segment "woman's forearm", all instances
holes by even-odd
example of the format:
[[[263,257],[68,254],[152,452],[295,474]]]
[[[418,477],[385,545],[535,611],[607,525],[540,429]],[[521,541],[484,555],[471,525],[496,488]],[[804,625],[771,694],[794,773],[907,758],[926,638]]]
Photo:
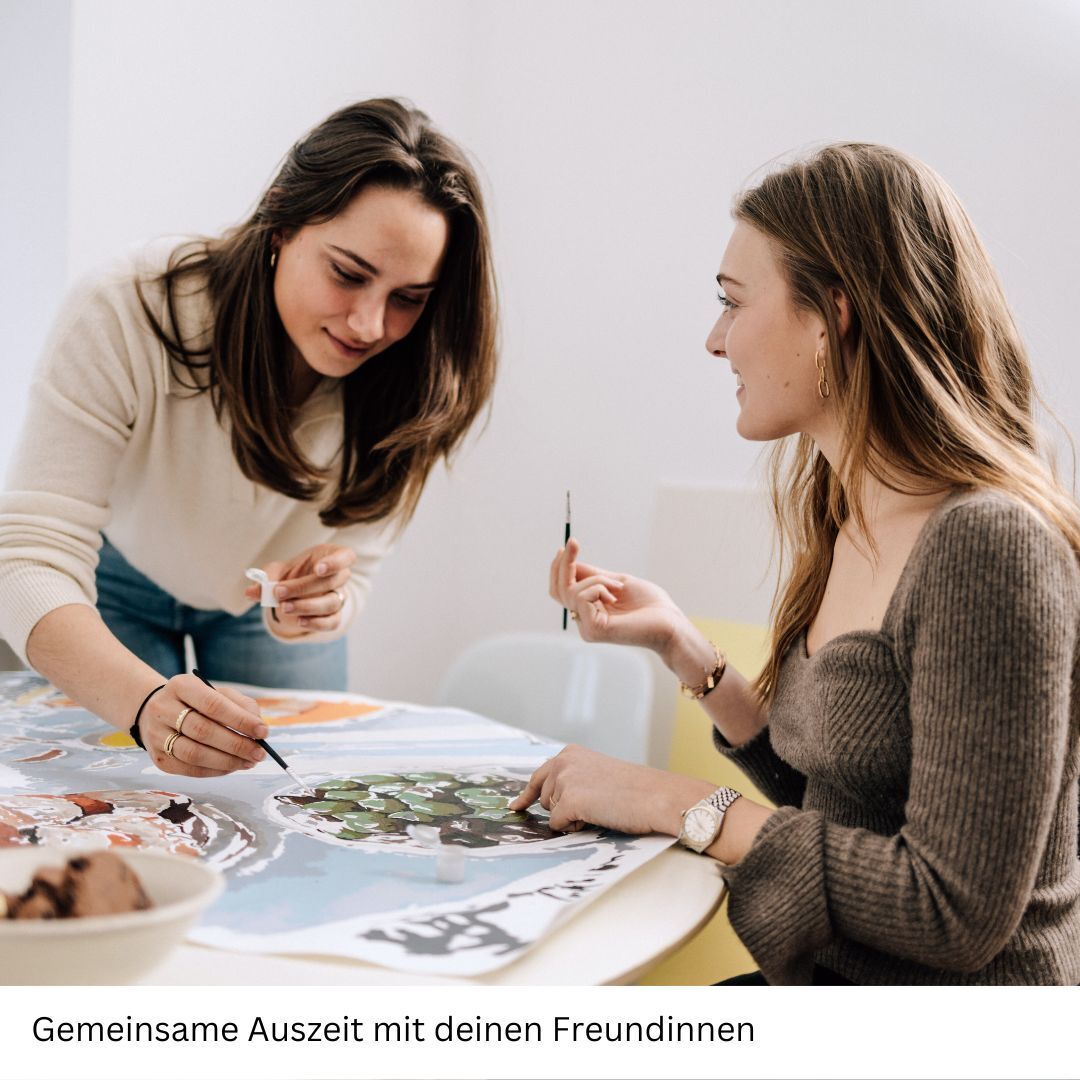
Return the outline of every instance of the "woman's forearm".
[[[728,866],[739,862],[751,848],[758,832],[774,811],[770,808],[743,797],[736,800],[726,811],[719,834],[704,853]],[[657,784],[652,813],[654,831],[676,836],[681,832],[684,812],[700,800],[709,796],[716,788],[709,782],[666,772],[663,784]]]
[[[126,649],[109,630],[95,609],[83,604],[68,604],[52,610],[38,621],[27,640],[27,656],[33,668],[83,707],[118,728],[126,730],[132,723],[140,701],[166,678]]]
[[[746,679],[729,664],[718,685],[699,701],[719,732],[731,746],[737,746],[747,741],[760,732],[767,724],[767,714]],[[715,665],[715,656],[712,647],[702,634],[688,620],[674,631],[670,642],[665,650],[661,652],[661,659],[680,681],[692,686],[700,685]]]

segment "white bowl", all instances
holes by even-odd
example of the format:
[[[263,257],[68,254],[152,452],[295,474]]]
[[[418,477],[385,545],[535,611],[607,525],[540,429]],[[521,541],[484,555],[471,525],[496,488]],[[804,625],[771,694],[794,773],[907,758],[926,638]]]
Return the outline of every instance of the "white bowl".
[[[154,906],[149,909],[118,914],[58,919],[0,919],[0,983],[12,985],[37,984],[120,984],[135,981],[158,964],[181,939],[203,910],[219,896],[225,886],[222,874],[199,859],[148,850],[112,850],[137,874]],[[34,848],[0,849],[0,889],[10,895],[23,893],[39,869],[51,866],[59,867],[82,852],[66,846],[61,849]]]

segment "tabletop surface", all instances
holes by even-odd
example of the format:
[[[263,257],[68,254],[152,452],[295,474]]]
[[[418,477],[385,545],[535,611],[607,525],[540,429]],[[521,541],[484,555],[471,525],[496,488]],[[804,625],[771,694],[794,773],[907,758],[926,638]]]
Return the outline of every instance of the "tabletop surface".
[[[230,953],[227,964],[220,963],[223,952],[186,943],[141,981],[146,985],[405,985],[467,983],[477,985],[589,985],[630,983],[690,939],[716,913],[726,889],[715,861],[677,846],[651,860],[571,917],[518,960],[485,975],[459,979],[403,972],[338,958],[280,956]]]
[[[565,835],[552,832],[542,807],[514,815],[505,806],[538,762],[558,751],[558,745],[473,713],[342,695],[251,688],[271,729],[270,740],[304,777],[314,793],[301,790],[271,762],[242,774],[202,781],[159,773],[124,733],[115,732],[30,672],[0,676],[0,782],[0,847],[149,846],[187,856],[197,855],[227,873],[228,888],[167,961],[142,981],[149,984],[411,984],[457,982],[579,985],[631,981],[694,934],[717,909],[724,891],[716,863],[672,845],[670,837],[634,837],[598,830]],[[468,864],[458,885],[437,882],[430,850],[419,848],[410,823],[424,822]]]

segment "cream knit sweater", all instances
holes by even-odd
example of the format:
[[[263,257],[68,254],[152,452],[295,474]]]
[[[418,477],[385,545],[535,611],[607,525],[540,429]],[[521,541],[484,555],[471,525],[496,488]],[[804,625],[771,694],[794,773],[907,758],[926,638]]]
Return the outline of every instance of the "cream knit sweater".
[[[209,395],[185,388],[192,375],[172,365],[143,313],[134,285],[136,273],[151,276],[164,268],[175,241],[157,243],[78,284],[64,304],[34,375],[25,421],[0,500],[0,633],[24,660],[31,629],[49,611],[66,604],[96,604],[95,574],[102,531],[130,564],[184,605],[239,615],[252,606],[244,596],[246,568],[293,557],[314,544],[327,543],[351,547],[356,553],[340,629],[287,640],[309,643],[341,636],[365,600],[372,576],[389,547],[393,527],[389,524],[329,528],[318,520],[319,502],[300,502],[246,479],[233,457],[228,431],[216,420]],[[300,446],[313,462],[326,467],[338,457],[343,437],[339,382],[325,378],[303,407],[296,426]],[[211,323],[206,295],[193,292],[179,300],[179,323],[186,341],[205,341]],[[145,290],[148,298],[163,314],[163,290],[154,285]]]

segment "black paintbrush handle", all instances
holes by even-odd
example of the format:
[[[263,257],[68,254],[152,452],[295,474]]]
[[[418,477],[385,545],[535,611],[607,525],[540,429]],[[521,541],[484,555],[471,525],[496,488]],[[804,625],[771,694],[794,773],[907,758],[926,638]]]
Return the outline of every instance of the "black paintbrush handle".
[[[287,770],[288,766],[284,759],[275,751],[265,739],[256,739],[256,741],[267,753],[283,770]],[[212,689],[216,689],[210,681],[203,676],[197,669],[193,669],[192,674],[199,678],[206,685]]]
[[[569,541],[571,533],[571,525],[569,519],[569,505],[568,503],[567,519],[564,532],[564,548]],[[562,629],[566,631],[568,623],[568,610],[564,607],[562,615]]]

